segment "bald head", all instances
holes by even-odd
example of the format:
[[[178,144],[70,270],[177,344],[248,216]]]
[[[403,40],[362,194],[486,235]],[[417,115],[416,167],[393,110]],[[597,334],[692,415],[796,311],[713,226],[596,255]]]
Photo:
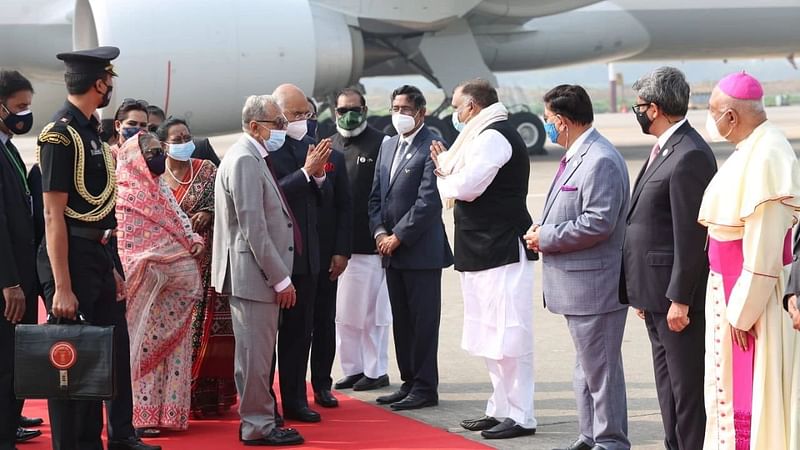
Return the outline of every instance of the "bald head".
[[[289,122],[306,119],[310,110],[306,95],[300,88],[292,84],[282,84],[276,88],[272,94]]]
[[[752,132],[757,127],[767,119],[762,100],[739,99],[732,97],[721,90],[719,86],[715,86],[709,100],[709,111],[716,122],[718,129],[723,136],[727,136],[727,140],[735,144],[747,138]]]

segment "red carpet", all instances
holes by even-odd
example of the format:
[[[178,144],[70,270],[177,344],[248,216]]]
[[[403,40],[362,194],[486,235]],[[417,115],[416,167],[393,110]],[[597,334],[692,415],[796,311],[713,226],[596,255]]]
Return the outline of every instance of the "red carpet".
[[[340,405],[337,409],[316,408],[323,416],[322,423],[308,424],[289,421],[287,425],[298,429],[305,439],[305,445],[296,447],[306,449],[481,449],[487,447],[458,435],[391,412],[386,409],[337,393]],[[229,413],[215,420],[193,420],[186,432],[163,432],[161,437],[147,441],[161,446],[166,450],[228,449],[245,448],[238,440],[238,416],[233,408]],[[28,400],[25,405],[24,416],[44,418],[46,423],[40,429],[44,435],[26,443],[18,444],[19,450],[42,450],[51,449],[46,400]]]

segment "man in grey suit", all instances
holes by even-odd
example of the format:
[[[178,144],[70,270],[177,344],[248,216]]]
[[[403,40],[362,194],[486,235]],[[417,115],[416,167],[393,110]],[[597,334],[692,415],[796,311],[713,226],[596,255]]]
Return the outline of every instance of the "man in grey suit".
[[[614,147],[592,127],[593,113],[591,100],[583,88],[576,85],[559,85],[544,95],[546,131],[551,141],[567,149],[548,193],[540,225],[534,225],[525,236],[528,247],[541,252],[543,265],[543,295],[546,307],[554,313],[564,315],[576,350],[576,360],[573,382],[577,403],[580,436],[567,450],[626,450],[631,448],[627,435],[627,407],[621,348],[627,312],[627,308],[619,303],[618,289],[625,225],[624,221],[629,199],[629,178],[624,159]]]
[[[211,282],[217,291],[229,295],[233,329],[236,342],[234,366],[237,391],[239,395],[240,439],[247,445],[286,445],[303,443],[303,439],[296,430],[275,427],[274,403],[269,392],[269,377],[277,333],[279,309],[295,306],[296,294],[290,278],[296,241],[294,218],[265,158],[268,146],[281,145],[287,123],[272,95],[248,96],[242,112],[243,134],[227,153],[218,170],[215,185],[215,218]]]

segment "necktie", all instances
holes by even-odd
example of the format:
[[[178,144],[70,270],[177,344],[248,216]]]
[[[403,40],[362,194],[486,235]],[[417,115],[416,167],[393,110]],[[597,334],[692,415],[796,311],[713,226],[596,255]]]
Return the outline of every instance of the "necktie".
[[[264,158],[267,164],[269,170],[276,184],[278,191],[289,214],[292,224],[295,250],[298,255],[302,255],[303,245],[302,236],[296,219],[281,187],[278,179],[273,168],[270,155]]]
[[[561,159],[560,162],[559,167],[553,180],[552,185],[555,185],[558,180],[565,170],[567,165],[567,161],[566,156],[565,154]]]
[[[404,156],[408,147],[408,143],[402,140],[401,144],[396,153],[393,161],[390,179],[394,178],[397,170],[398,170]]]
[[[648,167],[644,170],[650,169],[649,168],[653,162],[657,157],[661,149],[658,143],[656,143],[652,149],[651,152],[647,166]]]

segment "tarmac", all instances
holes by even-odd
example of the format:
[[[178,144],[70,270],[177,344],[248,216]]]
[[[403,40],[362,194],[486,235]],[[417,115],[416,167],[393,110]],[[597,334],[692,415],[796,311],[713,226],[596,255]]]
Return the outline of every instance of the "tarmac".
[[[535,384],[535,414],[538,424],[536,436],[497,441],[483,440],[478,433],[464,430],[458,424],[462,419],[482,416],[491,390],[491,384],[483,361],[464,352],[460,346],[462,327],[463,306],[458,275],[451,267],[443,272],[443,301],[439,344],[440,402],[438,407],[398,413],[483,443],[492,448],[549,450],[571,444],[579,434],[572,385],[572,372],[574,365],[574,349],[563,317],[551,313],[542,307],[541,263],[535,265],[534,312]],[[634,448],[644,450],[663,449],[663,431],[654,382],[650,346],[644,324],[635,314],[629,313],[623,345],[623,354],[627,389],[629,437]],[[643,135],[632,113],[596,115],[595,126],[602,134],[615,144],[626,159],[632,184],[655,142],[655,137]],[[540,215],[548,189],[564,150],[548,144],[548,155],[532,157],[528,207],[535,222]],[[787,134],[796,149],[800,147],[799,107],[768,108],[768,117]],[[376,397],[394,391],[401,383],[395,362],[393,344],[389,342],[391,387],[369,392],[342,392],[364,401],[373,402]],[[17,137],[15,142],[29,165],[34,162],[34,139]],[[235,134],[211,138],[212,145],[221,154],[239,137]],[[689,122],[704,135],[706,110],[689,112]],[[731,145],[713,143],[712,147],[721,165],[733,149]],[[443,215],[451,243],[453,235],[453,219],[451,210]],[[343,376],[337,359],[332,375],[335,380]],[[312,404],[322,415],[324,424],[325,410]]]

